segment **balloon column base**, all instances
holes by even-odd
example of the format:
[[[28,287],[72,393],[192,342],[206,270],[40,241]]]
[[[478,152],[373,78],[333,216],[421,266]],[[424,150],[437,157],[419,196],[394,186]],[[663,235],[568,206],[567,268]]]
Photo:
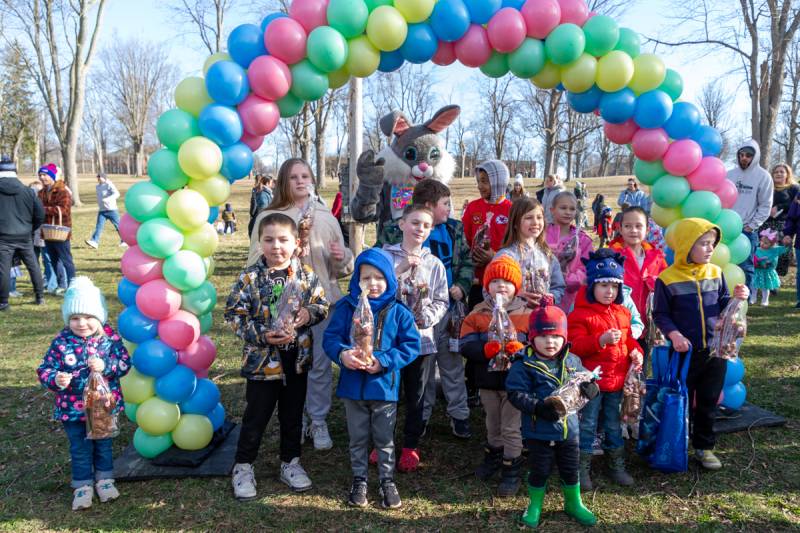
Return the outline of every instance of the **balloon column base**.
[[[135,449],[132,443],[128,445],[120,456],[114,462],[115,481],[137,481],[151,479],[195,477],[222,477],[229,476],[234,464],[236,448],[241,427],[227,419],[222,426],[214,435],[210,444],[205,448],[195,451],[187,451],[173,447],[153,459],[143,458]]]
[[[740,409],[735,411],[725,408],[720,408],[717,415],[714,425],[714,429],[715,433],[732,433],[760,427],[771,427],[782,426],[786,424],[787,420],[781,416],[749,403],[745,403]]]

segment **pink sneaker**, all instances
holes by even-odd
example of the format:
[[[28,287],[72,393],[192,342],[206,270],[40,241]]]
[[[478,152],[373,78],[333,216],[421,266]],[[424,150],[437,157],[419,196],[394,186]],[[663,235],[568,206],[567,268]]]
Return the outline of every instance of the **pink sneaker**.
[[[420,461],[419,453],[417,449],[403,448],[400,459],[397,465],[397,470],[401,472],[412,472],[418,469]]]
[[[370,465],[377,465],[378,459],[377,449],[374,449],[370,452],[368,460]]]

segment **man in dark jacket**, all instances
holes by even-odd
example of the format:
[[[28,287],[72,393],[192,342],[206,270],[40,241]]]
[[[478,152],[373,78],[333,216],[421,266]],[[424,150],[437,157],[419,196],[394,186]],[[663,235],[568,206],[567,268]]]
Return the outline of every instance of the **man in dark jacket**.
[[[17,177],[15,163],[4,158],[0,163],[0,311],[8,310],[9,305],[10,269],[15,254],[19,256],[29,272],[33,285],[37,304],[43,304],[43,281],[40,269],[34,253],[33,244],[33,233],[44,221],[44,210],[42,204],[31,189],[23,185]]]

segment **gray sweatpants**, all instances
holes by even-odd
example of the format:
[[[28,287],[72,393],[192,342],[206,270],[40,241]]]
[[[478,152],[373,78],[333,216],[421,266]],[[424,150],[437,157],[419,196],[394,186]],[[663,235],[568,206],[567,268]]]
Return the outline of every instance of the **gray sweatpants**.
[[[385,401],[366,401],[343,399],[350,442],[349,446],[351,465],[353,476],[367,479],[368,471],[368,458],[370,451],[370,434],[378,455],[378,470],[380,480],[394,478],[395,460],[394,434],[397,412],[397,403]]]
[[[333,381],[332,362],[325,353],[322,344],[324,332],[330,322],[330,316],[323,321],[312,327],[313,341],[313,362],[308,374],[307,389],[305,407],[307,413],[312,422],[324,422],[331,408],[332,400],[332,385]]]
[[[429,366],[428,381],[425,391],[425,401],[423,413],[423,420],[430,420],[436,400],[436,374],[434,365],[438,365],[440,379],[442,388],[447,405],[447,414],[454,419],[461,420],[469,418],[469,409],[467,401],[467,394],[464,376],[464,366],[463,359],[460,353],[450,351],[447,324],[449,320],[449,311],[435,328],[434,333],[437,343],[437,353],[428,356],[425,362]]]

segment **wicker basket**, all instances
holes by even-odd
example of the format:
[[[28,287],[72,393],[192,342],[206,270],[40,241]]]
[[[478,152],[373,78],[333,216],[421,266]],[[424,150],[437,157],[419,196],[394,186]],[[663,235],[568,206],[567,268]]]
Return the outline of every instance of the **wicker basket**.
[[[57,206],[58,214],[59,224],[42,224],[41,228],[42,238],[46,241],[52,241],[63,242],[68,240],[72,228],[62,225],[62,214],[60,208]]]

